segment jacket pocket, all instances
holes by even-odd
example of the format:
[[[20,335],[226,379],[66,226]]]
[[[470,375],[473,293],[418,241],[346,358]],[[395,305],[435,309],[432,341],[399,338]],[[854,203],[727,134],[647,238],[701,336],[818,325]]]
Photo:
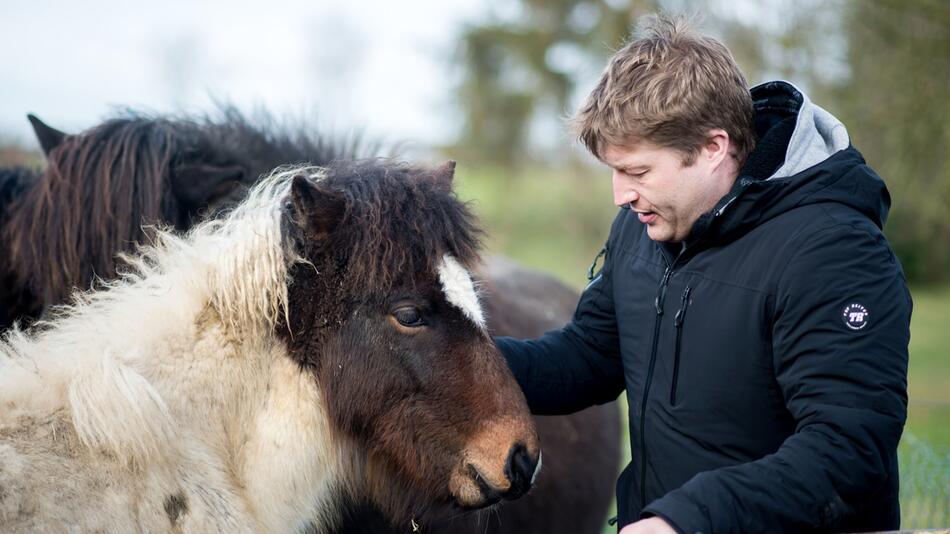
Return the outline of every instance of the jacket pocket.
[[[676,397],[681,354],[681,350],[683,327],[687,309],[690,303],[690,299],[691,287],[687,285],[681,298],[680,308],[676,313],[674,318],[675,340],[673,371],[670,393],[670,405],[676,405]]]

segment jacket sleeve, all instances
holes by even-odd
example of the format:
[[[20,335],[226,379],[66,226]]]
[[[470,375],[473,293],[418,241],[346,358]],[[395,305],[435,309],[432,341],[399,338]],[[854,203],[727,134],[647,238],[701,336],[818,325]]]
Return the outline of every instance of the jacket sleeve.
[[[507,360],[510,368],[523,390],[532,413],[542,415],[559,415],[575,412],[595,404],[602,404],[614,400],[624,390],[624,374],[619,352],[618,334],[612,295],[612,263],[615,256],[614,242],[622,212],[614,222],[607,244],[603,268],[583,292],[571,321],[562,329],[549,332],[538,339],[525,341],[504,337],[495,338],[495,342]]]
[[[778,281],[772,326],[773,363],[776,380],[797,428],[775,453],[756,461],[698,474],[680,488],[649,504],[642,515],[660,515],[682,532],[793,531],[814,528],[831,531],[844,518],[862,513],[860,507],[869,497],[896,490],[896,451],[906,416],[906,381],[911,301],[900,266],[882,235],[847,225],[838,225],[811,236],[794,254]],[[867,315],[845,313],[864,309]]]

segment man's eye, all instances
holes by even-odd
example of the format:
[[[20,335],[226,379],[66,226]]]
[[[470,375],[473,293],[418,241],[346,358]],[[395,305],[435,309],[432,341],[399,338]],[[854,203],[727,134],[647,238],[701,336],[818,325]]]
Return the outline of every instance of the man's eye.
[[[403,326],[408,327],[420,327],[425,325],[420,312],[416,307],[404,307],[398,309],[393,312],[393,315],[398,322]]]

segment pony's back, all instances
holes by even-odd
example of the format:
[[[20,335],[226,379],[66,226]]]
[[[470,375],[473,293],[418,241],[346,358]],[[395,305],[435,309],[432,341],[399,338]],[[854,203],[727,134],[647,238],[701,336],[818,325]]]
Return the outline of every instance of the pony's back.
[[[35,169],[22,166],[14,166],[12,167],[0,167],[0,218],[4,217],[8,206],[12,200],[19,197],[26,189],[30,185],[37,179],[40,173]]]

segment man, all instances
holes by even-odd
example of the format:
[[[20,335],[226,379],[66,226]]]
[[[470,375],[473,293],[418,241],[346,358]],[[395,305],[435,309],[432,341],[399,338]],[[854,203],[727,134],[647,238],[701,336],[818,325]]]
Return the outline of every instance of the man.
[[[899,527],[897,448],[906,414],[906,373],[911,301],[900,266],[882,233],[890,199],[884,184],[852,146],[844,126],[787,82],[772,82],[750,89],[725,45],[690,31],[681,19],[653,18],[643,37],[622,48],[613,58],[574,121],[581,141],[612,170],[614,201],[621,209],[609,233],[603,268],[583,294],[571,323],[534,341],[497,339],[535,414],[562,414],[613,400],[625,388],[629,402],[632,460],[616,483],[621,534],[647,532],[864,531]]]

